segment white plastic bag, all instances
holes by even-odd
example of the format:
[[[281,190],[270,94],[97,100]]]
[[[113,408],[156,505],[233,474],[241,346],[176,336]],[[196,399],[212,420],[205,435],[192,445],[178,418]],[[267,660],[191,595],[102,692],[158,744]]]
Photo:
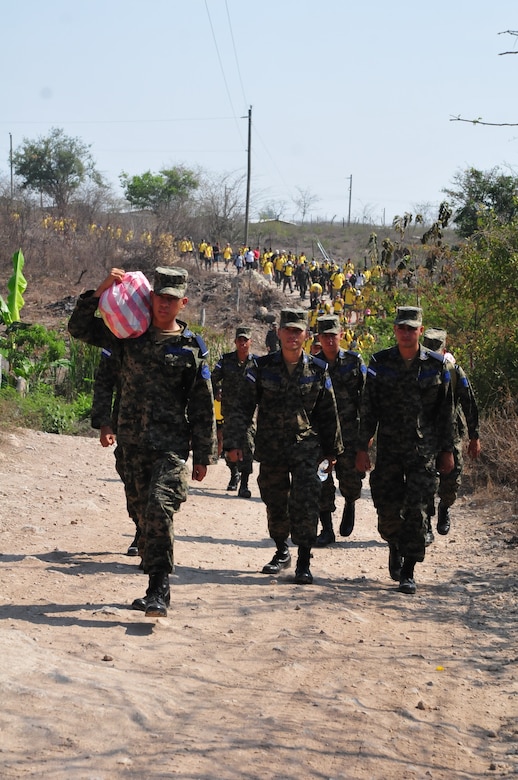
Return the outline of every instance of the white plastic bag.
[[[136,338],[147,330],[151,322],[152,313],[151,294],[151,286],[145,275],[139,271],[126,273],[120,283],[115,283],[101,294],[98,306],[99,311],[106,325],[117,338]]]

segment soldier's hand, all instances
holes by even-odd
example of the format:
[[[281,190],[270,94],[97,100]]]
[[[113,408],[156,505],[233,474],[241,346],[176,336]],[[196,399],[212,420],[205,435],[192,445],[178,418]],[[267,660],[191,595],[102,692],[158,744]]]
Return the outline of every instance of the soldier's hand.
[[[439,474],[446,475],[452,471],[454,467],[454,457],[452,452],[446,452],[444,451],[439,453],[436,464]]]
[[[103,292],[111,287],[113,283],[121,283],[126,272],[122,269],[113,267],[110,272],[110,273],[103,281],[96,290],[93,297],[100,297]]]
[[[481,448],[480,439],[470,439],[468,446],[468,454],[472,459],[476,459],[480,456]]]
[[[227,457],[230,462],[237,463],[243,460],[243,451],[240,449],[232,449],[225,452]]]
[[[109,426],[101,426],[100,431],[100,442],[103,447],[108,447],[114,445],[116,441],[116,437],[111,427]]]
[[[370,471],[371,467],[370,457],[367,451],[358,451],[356,455],[355,462],[355,468],[358,472],[363,473]]]
[[[205,478],[207,471],[207,466],[200,464],[194,464],[192,472],[192,479],[196,481],[201,481]]]
[[[333,469],[333,468],[336,464],[336,457],[328,455],[325,455],[323,459],[328,461],[328,466],[325,470],[325,473],[331,473]]]

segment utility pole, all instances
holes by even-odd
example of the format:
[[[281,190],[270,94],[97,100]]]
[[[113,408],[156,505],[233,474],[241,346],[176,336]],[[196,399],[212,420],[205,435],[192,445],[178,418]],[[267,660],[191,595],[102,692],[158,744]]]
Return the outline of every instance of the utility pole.
[[[13,176],[13,154],[12,137],[12,133],[9,133],[10,139],[10,158],[9,156],[10,162],[10,184],[11,200],[13,200],[14,193]]]
[[[244,246],[248,247],[248,237],[249,217],[250,195],[251,169],[251,136],[252,114],[252,106],[249,107],[248,114],[248,139],[247,162],[247,177],[246,194],[245,217],[244,242]]]
[[[351,208],[352,188],[352,173],[349,177],[349,196],[348,217],[348,226],[350,226],[351,218]]]

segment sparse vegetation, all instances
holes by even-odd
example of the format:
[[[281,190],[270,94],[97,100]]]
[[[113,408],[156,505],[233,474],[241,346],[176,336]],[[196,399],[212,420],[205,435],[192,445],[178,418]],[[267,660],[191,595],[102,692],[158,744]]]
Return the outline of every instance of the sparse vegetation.
[[[8,284],[11,253],[23,247],[27,288],[23,321],[14,329],[6,322],[0,346],[11,367],[11,375],[4,370],[4,386],[20,376],[30,381],[26,400],[2,389],[3,419],[41,425],[46,430],[69,430],[85,416],[99,353],[69,341],[65,323],[76,295],[84,288],[95,287],[112,266],[145,271],[150,277],[158,264],[184,264],[191,274],[189,323],[211,347],[211,362],[232,345],[234,327],[239,320],[254,319],[262,309],[278,312],[286,300],[275,286],[264,285],[252,275],[237,282],[232,267],[229,274],[206,273],[199,265],[197,253],[179,258],[178,241],[187,234],[197,243],[202,237],[225,244],[229,240],[237,250],[244,229],[237,194],[243,182],[224,177],[221,193],[215,181],[210,185],[201,177],[198,186],[169,202],[166,197],[159,210],[126,211],[100,197],[80,200],[77,188],[73,199],[66,197],[66,217],[57,207],[45,209],[17,191],[14,198],[0,196],[0,290]],[[484,416],[484,457],[479,468],[486,481],[515,483],[515,465],[509,462],[510,444],[506,433],[513,430],[518,390],[518,298],[515,288],[518,248],[518,222],[490,208],[477,212],[476,230],[469,238],[461,240],[450,224],[459,214],[445,201],[434,221],[410,210],[387,225],[312,222],[305,217],[298,225],[273,219],[249,225],[249,245],[286,250],[322,261],[324,254],[341,264],[350,259],[360,270],[378,269],[372,314],[366,324],[376,338],[372,351],[392,343],[392,316],[397,305],[417,303],[423,307],[426,325],[446,327],[449,335],[448,344],[472,380]],[[68,305],[45,322],[39,320],[45,303],[61,301]],[[499,177],[481,174],[476,181],[491,181],[493,203],[499,203]],[[460,186],[471,182],[475,173],[472,169],[455,181]],[[465,207],[472,213],[471,188],[464,187]],[[502,180],[507,198],[511,177]],[[500,426],[505,429],[499,438],[495,434]],[[34,311],[37,320],[28,325]]]

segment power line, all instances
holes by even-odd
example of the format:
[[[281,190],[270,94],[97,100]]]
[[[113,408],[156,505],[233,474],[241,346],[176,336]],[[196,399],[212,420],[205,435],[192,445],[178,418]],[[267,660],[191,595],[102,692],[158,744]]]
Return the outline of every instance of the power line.
[[[228,98],[234,117],[239,136],[242,138],[239,124],[235,109],[233,105],[231,96],[222,62],[219,50],[216,36],[214,30],[208,6],[207,0],[205,0],[205,5],[208,18],[219,63]]]
[[[227,17],[230,31],[237,71],[240,83],[244,101],[245,105],[248,104],[246,97],[240,69],[239,64],[239,60],[237,54],[233,32],[227,0],[225,0],[225,5],[227,13]]]
[[[135,124],[164,123],[187,122],[223,121],[236,120],[236,115],[230,117],[226,116],[216,117],[182,117],[162,119],[124,119],[102,120],[62,120],[42,121],[6,120],[0,120],[0,125],[38,125],[61,124]]]

